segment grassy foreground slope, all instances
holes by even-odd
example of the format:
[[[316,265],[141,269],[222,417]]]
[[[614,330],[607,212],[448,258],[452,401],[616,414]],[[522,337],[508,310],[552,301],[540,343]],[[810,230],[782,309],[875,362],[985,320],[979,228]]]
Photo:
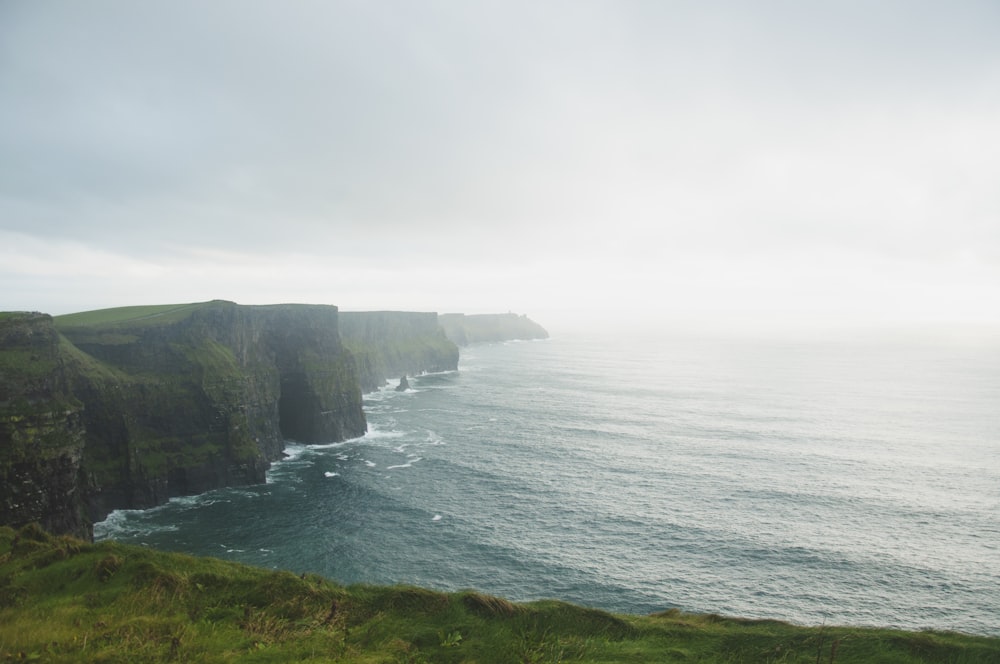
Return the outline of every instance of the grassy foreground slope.
[[[473,592],[441,593],[414,587],[341,586],[320,577],[260,569],[208,558],[198,558],[109,542],[91,544],[65,536],[53,537],[33,525],[17,531],[0,527],[0,661],[95,662],[175,661],[190,662],[278,662],[301,661],[396,662],[918,662],[1000,663],[1000,639],[943,633],[832,627],[806,628],[773,621],[749,621],[672,611],[652,616],[616,615],[554,601],[519,604]]]

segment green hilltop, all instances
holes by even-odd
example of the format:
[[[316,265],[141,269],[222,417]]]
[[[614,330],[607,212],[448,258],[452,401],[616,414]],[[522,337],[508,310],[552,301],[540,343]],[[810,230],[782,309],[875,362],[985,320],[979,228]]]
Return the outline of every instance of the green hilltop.
[[[942,632],[915,632],[849,627],[802,627],[776,621],[755,621],[669,611],[649,616],[618,615],[550,600],[519,604],[472,591],[444,593],[413,587],[343,586],[314,575],[300,575],[110,542],[92,544],[67,536],[51,536],[33,524],[20,529],[0,528],[0,661],[89,662],[500,662],[771,662],[993,663],[1000,662],[1000,639]]]
[[[58,327],[65,328],[112,325],[122,323],[134,323],[141,320],[148,320],[150,325],[165,324],[186,318],[197,309],[210,308],[219,304],[225,304],[222,300],[197,303],[130,306],[81,312],[56,316],[55,320]]]

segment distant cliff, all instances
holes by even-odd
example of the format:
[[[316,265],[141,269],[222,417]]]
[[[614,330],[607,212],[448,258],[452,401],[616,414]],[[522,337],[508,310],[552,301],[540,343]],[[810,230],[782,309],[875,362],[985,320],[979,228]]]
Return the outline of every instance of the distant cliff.
[[[52,318],[43,314],[0,314],[0,524],[16,525],[36,520],[52,531],[89,535],[89,524],[117,508],[144,508],[163,502],[171,496],[195,493],[226,485],[262,482],[269,463],[280,457],[285,438],[311,442],[335,441],[362,435],[366,429],[358,377],[353,359],[340,342],[336,307],[303,305],[245,306],[219,301],[191,305],[124,308]]]
[[[479,314],[475,315],[457,314],[442,314],[437,318],[447,337],[460,347],[472,343],[540,339],[548,338],[549,334],[543,327],[526,316],[509,313],[505,314]]]
[[[374,312],[340,312],[340,331],[344,345],[355,358],[362,389],[367,393],[383,386],[388,378],[397,379],[404,375],[415,375],[426,372],[457,370],[459,351],[455,343],[447,338],[438,321],[439,316],[435,313],[378,311]]]

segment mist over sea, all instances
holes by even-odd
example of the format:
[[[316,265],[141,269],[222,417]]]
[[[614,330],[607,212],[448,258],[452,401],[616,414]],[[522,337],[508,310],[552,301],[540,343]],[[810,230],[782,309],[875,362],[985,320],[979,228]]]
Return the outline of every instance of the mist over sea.
[[[810,342],[738,341],[567,335],[544,341],[472,346],[463,350],[459,371],[416,377],[406,393],[386,389],[365,398],[371,433],[360,439],[329,445],[288,444],[289,457],[273,466],[266,485],[219,490],[145,511],[118,511],[96,527],[96,537],[322,575],[347,583],[406,583],[446,590],[473,588],[519,601],[551,597],[614,611],[645,613],[671,608],[796,622],[931,628],[1000,635],[1000,342],[830,340]]]

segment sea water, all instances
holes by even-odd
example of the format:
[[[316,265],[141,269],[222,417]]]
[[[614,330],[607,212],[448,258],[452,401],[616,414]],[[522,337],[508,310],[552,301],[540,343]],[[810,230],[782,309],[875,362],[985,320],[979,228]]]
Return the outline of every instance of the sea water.
[[[550,340],[473,346],[463,350],[459,371],[417,376],[404,393],[388,387],[365,398],[370,433],[359,439],[317,446],[288,442],[287,457],[271,468],[264,485],[219,490],[145,511],[117,511],[95,528],[96,537],[322,575],[347,583],[412,584],[445,590],[470,588],[516,600],[555,598],[618,612],[649,613],[669,608],[798,622],[947,629],[1000,636],[1000,342],[908,339],[793,342],[556,335]]]

